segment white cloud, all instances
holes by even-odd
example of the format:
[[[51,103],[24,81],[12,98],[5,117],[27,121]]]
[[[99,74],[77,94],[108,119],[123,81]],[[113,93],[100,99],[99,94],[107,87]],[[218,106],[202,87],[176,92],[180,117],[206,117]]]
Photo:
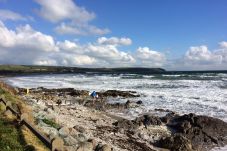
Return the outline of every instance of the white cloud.
[[[75,66],[76,64],[76,66],[95,65],[97,61],[96,60],[95,58],[85,55],[80,55],[76,54],[74,55],[64,54],[64,58],[61,59],[63,59],[62,62],[64,65],[71,66]]]
[[[67,40],[63,41],[65,42],[57,42],[57,46],[62,50],[71,51],[76,51],[81,48],[80,45],[79,45],[74,42]]]
[[[33,64],[37,65],[41,65],[50,66],[57,65],[57,62],[54,60],[49,58],[45,59],[41,58],[43,59],[38,59],[33,62]]]
[[[110,30],[106,28],[102,29],[90,24],[91,21],[95,19],[96,16],[95,13],[87,11],[84,7],[81,7],[76,4],[73,0],[34,0],[40,5],[40,9],[38,10],[37,11],[40,16],[51,22],[56,23],[61,23],[55,29],[56,32],[60,34],[64,34],[85,35],[101,35],[106,34],[110,32]]]
[[[226,49],[227,49],[227,42],[225,41],[223,41],[219,43],[220,47]]]
[[[102,35],[110,33],[110,30],[106,28],[102,29],[92,25],[86,24],[69,24],[62,22],[60,25],[55,28],[55,30],[58,34],[62,34],[77,35],[84,35],[82,36],[91,35]]]
[[[38,10],[39,15],[48,20],[52,22],[57,22],[62,21],[68,19],[72,20],[76,22],[86,22],[90,21],[95,18],[95,14],[91,12],[88,12],[85,8],[77,6],[73,1],[74,0],[34,0],[41,6],[40,10]]]
[[[203,65],[212,64],[220,64],[222,61],[222,56],[208,50],[207,46],[201,45],[203,46],[191,47],[190,47],[188,51],[186,53],[184,59],[186,64],[195,64],[200,65],[205,64]]]
[[[223,56],[222,57],[222,61],[223,63],[227,63],[227,42],[225,41],[223,41],[219,43],[220,47],[220,49],[216,51],[215,50],[215,54]],[[227,64],[226,65],[227,67]]]
[[[10,10],[4,9],[0,9],[0,20],[4,20],[2,21],[7,20],[18,21],[16,20],[25,21],[32,20],[34,19],[30,16],[22,16],[21,14],[14,12]]]
[[[129,54],[125,52],[121,51],[119,51],[115,45],[107,45],[91,44],[87,44],[89,45],[85,48],[87,52],[87,53],[100,59],[101,60],[105,60],[105,62],[108,62],[108,66],[125,66],[129,65],[129,66],[135,63],[135,59]]]
[[[58,51],[58,49],[56,46],[54,39],[50,36],[34,30],[35,29],[32,29],[30,25],[21,26],[16,28],[16,30],[12,30],[8,29],[0,20],[0,52],[1,56],[0,61],[2,63],[23,64],[32,64],[35,59],[41,55],[45,56],[49,53]]]
[[[136,52],[136,58],[139,63],[140,66],[158,67],[162,67],[165,63],[166,59],[165,55],[159,52],[152,50],[147,47],[139,47]]]
[[[108,38],[104,37],[100,37],[100,39],[99,37],[97,41],[99,44],[110,45],[131,45],[132,43],[131,39],[129,38],[120,38],[114,37]]]
[[[22,26],[17,28],[16,31],[10,30],[1,22],[0,23],[0,32],[1,30],[0,39],[0,46],[5,47],[11,48],[26,49],[33,49],[41,51],[57,51],[54,40],[51,36],[40,33],[42,32],[35,31],[35,30],[31,28],[31,26],[27,24],[28,25]]]
[[[226,70],[227,68],[227,49],[226,45],[227,43],[224,41],[223,41],[219,43],[219,48],[216,49],[212,51],[208,49],[209,48],[205,45],[197,46],[190,47],[183,57],[176,60],[172,60],[169,64],[169,69],[174,70]]]
[[[26,18],[17,13],[14,12],[9,10],[4,9],[0,9],[0,20],[14,20],[12,21],[21,20],[26,20]]]
[[[0,63],[21,64],[26,64],[49,65],[56,65],[79,66],[91,66],[95,67],[100,66],[120,66],[129,65],[135,62],[134,58],[129,54],[125,52],[118,50],[116,45],[107,45],[95,43],[90,43],[82,45],[78,43],[68,40],[55,42],[53,37],[42,33],[33,29],[30,25],[20,26],[13,30],[8,29],[1,21],[0,23],[0,53],[1,57],[0,59]]]

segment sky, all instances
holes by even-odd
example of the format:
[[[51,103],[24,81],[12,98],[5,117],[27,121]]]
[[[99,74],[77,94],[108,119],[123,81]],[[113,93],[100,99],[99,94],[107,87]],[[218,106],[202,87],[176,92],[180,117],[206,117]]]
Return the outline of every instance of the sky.
[[[168,70],[227,70],[227,0],[142,0],[138,1],[134,0],[71,0],[0,0],[0,64],[46,65],[74,66],[80,67],[159,67]]]

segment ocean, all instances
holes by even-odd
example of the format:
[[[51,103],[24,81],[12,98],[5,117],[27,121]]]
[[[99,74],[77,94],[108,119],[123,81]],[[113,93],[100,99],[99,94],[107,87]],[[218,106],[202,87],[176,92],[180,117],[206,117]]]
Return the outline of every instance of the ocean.
[[[128,99],[118,98],[109,98],[108,102],[124,102],[128,100],[135,101],[141,100],[143,103],[142,107],[131,109],[124,113],[118,113],[131,117],[135,117],[139,115],[153,110],[158,108],[161,109],[168,109],[181,114],[189,113],[193,113],[215,117],[223,120],[227,123],[227,73],[192,73],[188,74],[184,73],[180,74],[158,74],[152,75],[130,74],[104,74],[88,73],[86,74],[58,74],[40,75],[22,76],[5,78],[5,81],[13,86],[27,88],[43,87],[50,88],[69,88],[82,89],[92,91],[118,90],[126,90],[135,91],[141,95],[139,98]]]

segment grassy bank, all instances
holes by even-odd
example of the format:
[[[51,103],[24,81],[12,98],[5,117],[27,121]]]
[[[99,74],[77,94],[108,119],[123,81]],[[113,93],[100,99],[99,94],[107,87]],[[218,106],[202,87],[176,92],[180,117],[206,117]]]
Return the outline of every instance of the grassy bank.
[[[8,119],[5,117],[1,115],[0,118],[0,145],[1,151],[22,151],[27,150],[25,151],[30,151],[34,150],[34,147],[32,146],[27,145],[24,139],[24,137],[20,128],[18,127],[17,122],[14,121],[14,119]]]
[[[16,117],[8,117],[4,115],[4,108],[2,104],[0,107],[0,150],[3,151],[47,151],[49,150],[29,129],[24,126],[22,126],[18,125],[18,120],[17,122]],[[19,97],[12,94],[2,88],[0,88],[0,96],[11,102],[14,109],[18,110],[17,106],[19,106],[19,107],[22,112],[27,111],[27,113],[29,109],[23,102]]]

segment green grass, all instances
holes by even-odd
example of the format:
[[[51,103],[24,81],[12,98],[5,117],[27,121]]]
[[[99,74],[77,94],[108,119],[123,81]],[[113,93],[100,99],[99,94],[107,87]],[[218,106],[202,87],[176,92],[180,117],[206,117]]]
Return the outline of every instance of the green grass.
[[[13,108],[17,110],[16,106],[17,107],[16,105],[17,99],[16,97],[11,95],[10,93],[5,91],[1,88],[0,89],[0,96],[3,96],[6,100],[11,102],[13,107],[15,107]],[[0,111],[2,107],[0,105]]]
[[[14,121],[10,120],[8,120],[4,117],[0,116],[0,150],[3,151],[23,151],[28,150],[25,142],[23,138],[22,132],[20,130],[17,126]]]
[[[18,122],[12,119],[6,117],[2,115],[2,106],[4,105],[0,105],[0,151],[34,151],[36,147],[36,149],[44,151],[49,151],[49,149],[45,147],[43,143],[33,134],[31,133],[29,129],[28,129],[24,126],[20,126],[17,124]],[[11,94],[7,91],[1,88],[0,89],[0,96],[4,97],[6,100],[11,102],[12,103],[12,107],[16,110],[18,109],[18,106],[16,106],[20,103],[20,99],[16,96]]]
[[[42,119],[43,122],[48,125],[57,129],[60,129],[60,125],[59,125],[52,120],[48,119]]]

